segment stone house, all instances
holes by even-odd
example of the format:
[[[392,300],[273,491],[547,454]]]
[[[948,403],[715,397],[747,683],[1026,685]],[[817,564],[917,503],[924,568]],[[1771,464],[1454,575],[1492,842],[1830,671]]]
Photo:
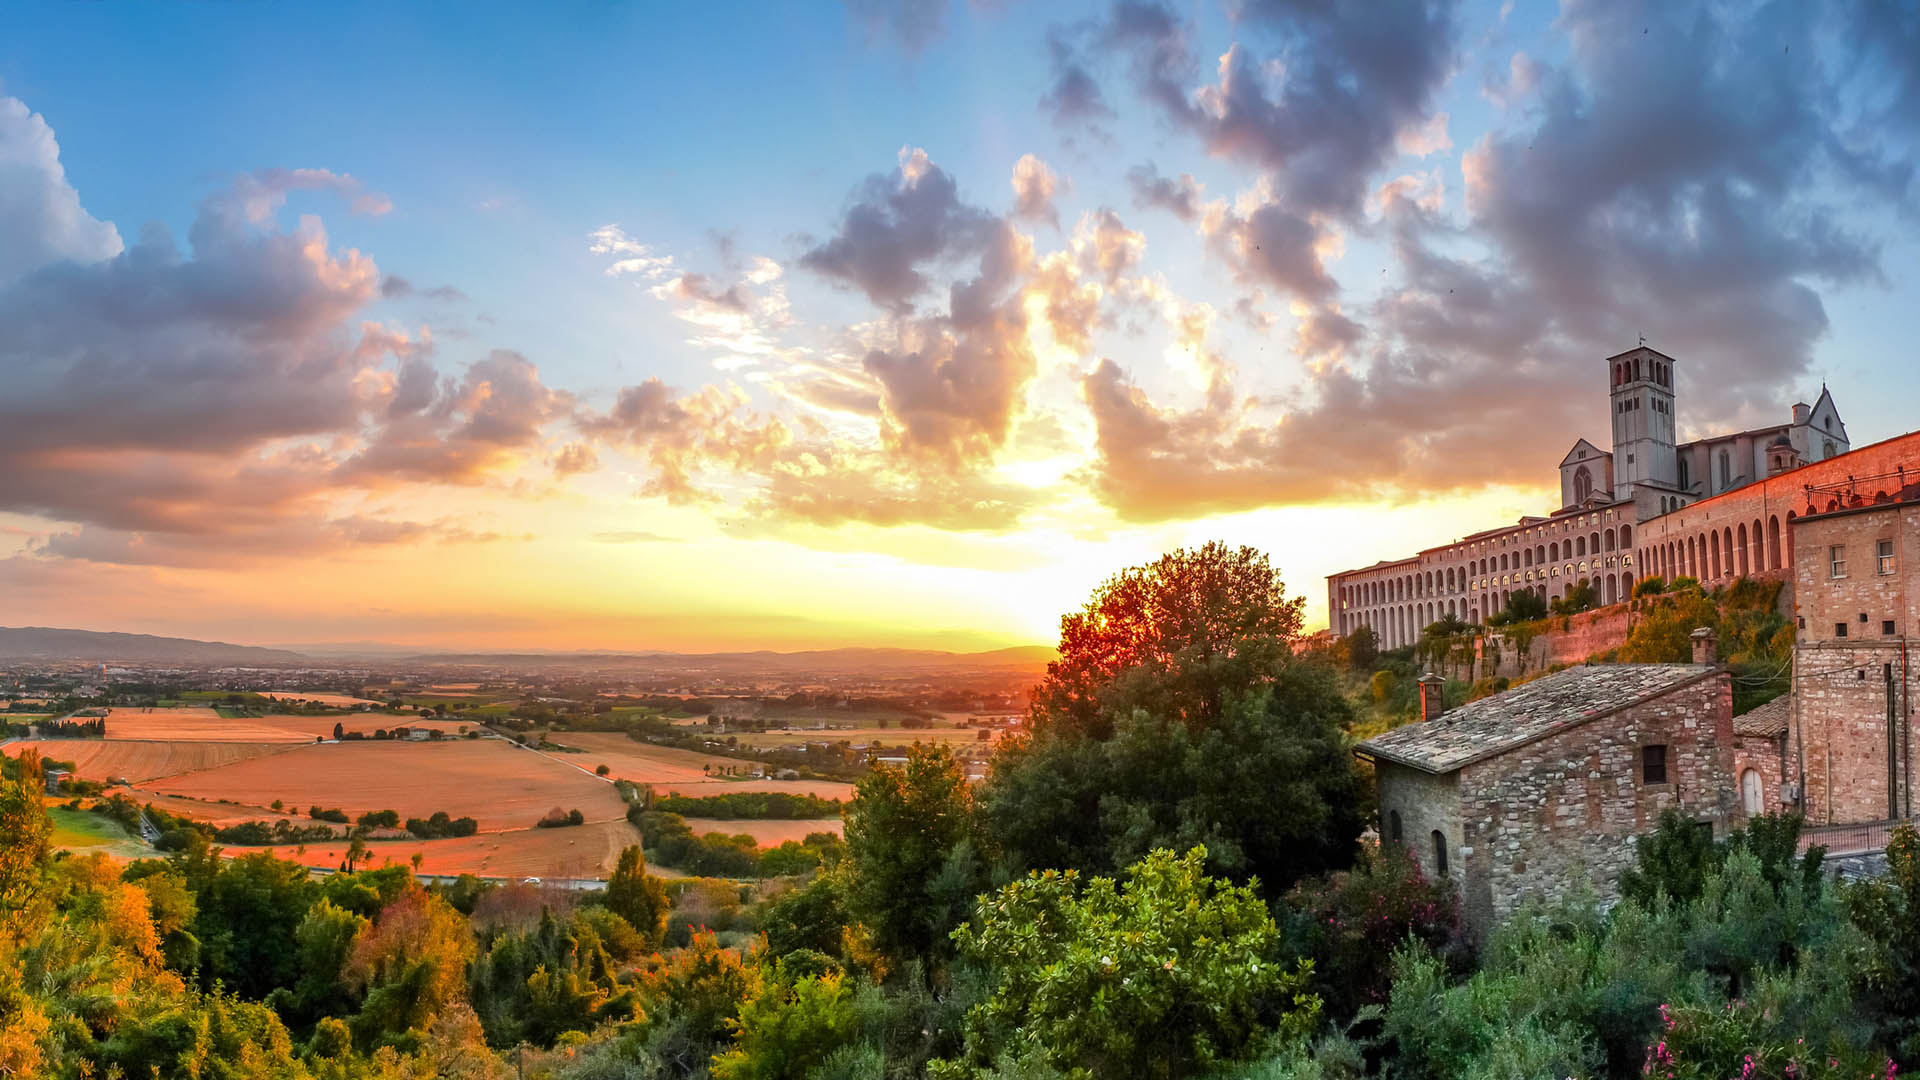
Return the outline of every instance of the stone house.
[[[1748,816],[1777,812],[1793,807],[1798,775],[1792,770],[1796,760],[1790,752],[1789,733],[1793,697],[1789,693],[1733,718],[1733,768],[1743,813]]]
[[[1806,511],[1793,522],[1794,541],[1802,555],[1795,567],[1795,635],[1791,748],[1806,797],[1805,813],[1812,824],[1849,824],[1881,821],[1913,815],[1912,707],[1920,692],[1920,674],[1910,653],[1913,629],[1920,621],[1920,485],[1907,483],[1903,473],[1888,477],[1864,477],[1828,488],[1808,487]]]
[[[1403,845],[1429,873],[1455,881],[1469,926],[1481,933],[1529,899],[1553,900],[1583,886],[1608,903],[1617,897],[1617,878],[1632,862],[1636,838],[1654,830],[1663,811],[1674,808],[1723,835],[1743,819],[1735,788],[1731,686],[1727,673],[1705,664],[1594,665],[1568,669],[1450,711],[1439,711],[1437,694],[1426,695],[1425,719],[1364,741],[1354,751],[1374,765],[1383,844]]]

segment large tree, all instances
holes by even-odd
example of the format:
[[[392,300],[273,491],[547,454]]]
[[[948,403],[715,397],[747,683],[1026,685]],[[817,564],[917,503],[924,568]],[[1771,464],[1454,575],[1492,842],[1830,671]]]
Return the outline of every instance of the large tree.
[[[1050,730],[1001,748],[977,796],[983,831],[996,854],[1016,869],[1073,868],[1092,873],[1116,873],[1155,848],[1208,847],[1210,871],[1243,881],[1257,876],[1274,896],[1304,877],[1350,866],[1364,822],[1364,791],[1345,733],[1351,712],[1327,668],[1300,662],[1281,672],[1272,685],[1241,697],[1216,722],[1196,729],[1143,708],[1127,712],[1108,739]]]
[[[1290,652],[1289,640],[1302,629],[1303,598],[1287,598],[1281,578],[1264,554],[1250,547],[1230,548],[1216,540],[1196,549],[1180,549],[1144,566],[1126,569],[1100,586],[1082,610],[1063,617],[1058,653],[1034,695],[1033,716],[1035,727],[1067,727],[1102,736],[1110,732],[1117,707],[1140,706],[1198,728],[1220,718],[1229,702],[1268,681]]]
[[[877,766],[861,779],[844,815],[851,876],[846,900],[851,913],[872,935],[872,944],[882,955],[899,962],[914,959],[938,961],[950,951],[947,934],[963,917],[981,878],[975,855],[972,793],[962,770],[948,746],[915,744],[904,767]]]
[[[1301,626],[1301,600],[1286,598],[1279,576],[1259,552],[1213,543],[1122,572],[1097,590],[1083,611],[1064,619],[1060,656],[1035,694],[1033,731],[1027,738],[1003,741],[978,797],[984,833],[993,851],[1016,869],[1065,868],[1115,873],[1156,848],[1208,847],[1210,871],[1243,880],[1257,876],[1277,892],[1305,875],[1348,866],[1363,824],[1361,782],[1346,744],[1350,710],[1327,665],[1294,657],[1289,640]]]

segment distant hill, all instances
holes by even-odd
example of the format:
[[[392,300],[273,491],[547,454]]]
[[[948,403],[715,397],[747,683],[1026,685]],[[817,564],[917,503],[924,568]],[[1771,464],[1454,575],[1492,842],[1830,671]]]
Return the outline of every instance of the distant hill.
[[[766,673],[883,673],[893,675],[971,671],[1038,671],[1056,656],[1054,648],[1045,646],[1020,646],[974,653],[892,648],[847,648],[793,652],[760,651],[709,653],[639,652],[511,653],[433,653],[410,658],[418,663],[533,668],[578,668],[725,674]]]
[[[225,665],[275,665],[308,663],[306,656],[286,650],[141,634],[38,627],[0,628],[0,658],[22,658],[100,662],[175,663]]]

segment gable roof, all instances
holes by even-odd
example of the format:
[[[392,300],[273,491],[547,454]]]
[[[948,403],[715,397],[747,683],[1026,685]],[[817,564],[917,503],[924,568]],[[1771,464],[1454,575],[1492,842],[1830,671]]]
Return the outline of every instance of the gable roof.
[[[1452,772],[1470,764],[1496,756],[1718,674],[1714,668],[1688,664],[1615,664],[1576,667],[1550,675],[1449,711],[1434,721],[1408,724],[1357,744],[1356,753],[1435,774]]]
[[[1787,730],[1793,699],[1791,694],[1784,694],[1732,719],[1735,735],[1769,737],[1784,734]]]
[[[1610,452],[1603,451],[1583,438],[1579,438],[1559,465],[1564,467],[1579,460],[1589,460],[1600,457],[1611,457]],[[1580,453],[1583,447],[1589,452],[1584,454]]]

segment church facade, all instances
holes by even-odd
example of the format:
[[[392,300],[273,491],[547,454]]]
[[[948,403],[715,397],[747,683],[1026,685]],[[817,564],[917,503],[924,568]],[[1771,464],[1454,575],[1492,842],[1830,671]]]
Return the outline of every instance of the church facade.
[[[1626,600],[1640,577],[1688,574],[1707,580],[1791,568],[1791,546],[1780,549],[1782,508],[1769,519],[1766,506],[1756,507],[1750,526],[1743,493],[1798,492],[1804,484],[1824,482],[1834,466],[1818,467],[1851,452],[1848,436],[1831,395],[1824,389],[1815,404],[1796,404],[1786,423],[1678,443],[1672,358],[1643,345],[1606,359],[1612,424],[1610,450],[1579,438],[1560,462],[1560,508],[1392,560],[1327,578],[1330,630],[1342,636],[1369,625],[1385,649],[1412,644],[1425,626],[1448,615],[1476,623],[1504,608],[1513,594],[1528,590],[1551,602],[1578,585],[1591,584],[1602,605]]]

